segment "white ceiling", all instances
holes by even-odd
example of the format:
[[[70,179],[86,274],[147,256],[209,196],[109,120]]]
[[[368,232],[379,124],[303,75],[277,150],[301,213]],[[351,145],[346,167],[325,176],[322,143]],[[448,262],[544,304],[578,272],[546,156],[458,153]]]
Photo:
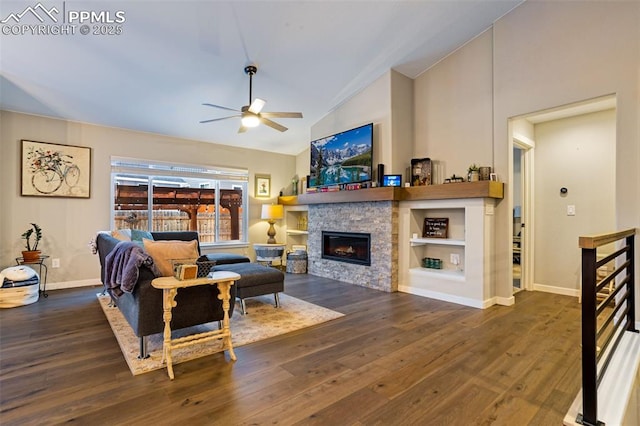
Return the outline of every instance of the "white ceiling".
[[[216,143],[296,155],[308,147],[311,126],[337,106],[391,69],[413,78],[486,29],[497,19],[519,4],[522,0],[304,1],[43,1],[41,5],[49,10],[54,6],[60,11],[58,23],[73,10],[123,12],[126,19],[120,35],[80,35],[78,24],[73,35],[4,35],[0,35],[0,108],[4,109]],[[198,121],[230,115],[227,111],[201,106],[206,102],[238,109],[248,103],[248,78],[242,69],[249,64],[256,64],[259,70],[253,80],[253,96],[267,100],[263,111],[302,111],[304,119],[275,119],[290,129],[283,134],[263,125],[238,135],[239,118],[201,125]],[[4,1],[0,2],[0,21],[37,5],[37,1]],[[18,25],[39,23],[29,12],[22,17]],[[4,26],[17,24],[11,18]]]

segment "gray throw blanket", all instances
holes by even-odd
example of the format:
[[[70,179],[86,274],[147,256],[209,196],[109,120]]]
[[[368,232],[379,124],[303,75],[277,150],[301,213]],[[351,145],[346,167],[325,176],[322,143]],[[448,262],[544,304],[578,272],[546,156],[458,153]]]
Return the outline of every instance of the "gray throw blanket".
[[[161,275],[151,256],[141,247],[138,244],[127,241],[123,241],[118,243],[112,251],[105,257],[106,285],[112,295],[117,298],[125,292],[132,293],[139,276],[139,269],[142,265],[148,267],[154,274],[157,278]]]

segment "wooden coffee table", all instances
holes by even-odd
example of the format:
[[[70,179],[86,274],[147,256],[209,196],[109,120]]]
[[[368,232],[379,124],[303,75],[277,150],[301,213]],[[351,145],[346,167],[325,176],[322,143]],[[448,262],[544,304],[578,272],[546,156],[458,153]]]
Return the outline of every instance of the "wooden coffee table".
[[[229,318],[230,300],[230,287],[240,278],[239,274],[227,271],[216,271],[208,277],[186,280],[179,280],[173,277],[165,277],[157,278],[152,281],[152,287],[163,290],[163,318],[164,322],[163,359],[166,363],[169,377],[173,380],[174,376],[171,350],[217,339],[223,339],[223,348],[227,350],[231,359],[235,361],[237,359],[233,350]],[[171,339],[171,330],[172,308],[177,305],[175,299],[178,289],[192,287],[200,285],[217,285],[219,290],[218,298],[221,300],[224,313],[221,330],[199,333],[175,339]]]

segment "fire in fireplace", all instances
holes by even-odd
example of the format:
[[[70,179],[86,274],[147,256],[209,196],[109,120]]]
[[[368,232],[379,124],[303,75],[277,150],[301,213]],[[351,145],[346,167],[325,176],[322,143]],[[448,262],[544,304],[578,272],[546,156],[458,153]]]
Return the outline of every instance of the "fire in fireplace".
[[[371,264],[370,253],[370,234],[366,233],[358,233],[338,232],[322,231],[322,258],[332,260],[369,266]]]

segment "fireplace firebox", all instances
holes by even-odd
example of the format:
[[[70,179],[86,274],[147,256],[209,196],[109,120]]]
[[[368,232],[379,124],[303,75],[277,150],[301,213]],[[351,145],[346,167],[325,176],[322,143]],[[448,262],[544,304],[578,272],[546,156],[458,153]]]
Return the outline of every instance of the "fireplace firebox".
[[[370,250],[370,245],[371,239],[369,233],[356,233],[340,232],[322,231],[322,258],[332,260],[369,266],[371,265]]]

